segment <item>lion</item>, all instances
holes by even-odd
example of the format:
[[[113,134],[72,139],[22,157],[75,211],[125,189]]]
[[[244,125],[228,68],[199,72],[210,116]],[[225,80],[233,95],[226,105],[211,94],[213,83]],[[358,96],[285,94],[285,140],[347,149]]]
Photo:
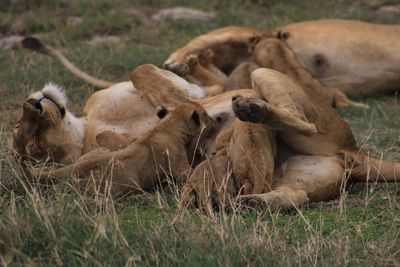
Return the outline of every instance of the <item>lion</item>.
[[[286,75],[271,69],[259,68],[250,75],[258,97],[234,96],[232,104],[235,113],[240,120],[262,125],[276,131],[277,153],[274,162],[263,166],[274,168],[272,180],[266,177],[262,183],[272,186],[269,190],[262,186],[257,188],[261,193],[244,194],[237,189],[246,187],[241,176],[236,177],[234,172],[235,156],[242,157],[243,151],[255,152],[252,158],[256,159],[261,155],[274,155],[273,146],[260,146],[271,137],[265,134],[251,136],[243,135],[244,140],[254,138],[253,142],[260,145],[258,150],[251,150],[252,145],[244,141],[238,143],[234,150],[229,146],[237,142],[234,136],[221,132],[219,151],[205,162],[197,166],[182,191],[181,199],[186,205],[197,204],[203,207],[208,215],[212,214],[212,207],[217,203],[229,203],[228,198],[238,198],[240,202],[247,206],[267,208],[274,210],[285,210],[297,207],[307,202],[315,202],[331,200],[337,197],[345,187],[346,183],[365,182],[371,181],[382,182],[395,182],[400,180],[400,164],[386,161],[365,155],[358,147],[350,127],[336,112],[333,108],[317,99],[322,96],[309,88],[300,86],[297,82]],[[244,125],[242,129],[249,127],[253,130],[258,129],[249,125]],[[230,156],[228,150],[233,151]],[[253,177],[251,182],[256,182]],[[248,173],[246,177],[251,177]]]
[[[189,54],[185,60],[186,74],[184,78],[192,84],[198,85],[204,96],[213,96],[229,90],[251,88],[250,79],[250,73],[255,69],[261,66],[272,68],[287,74],[293,78],[297,79],[302,85],[314,88],[324,95],[327,102],[335,106],[342,107],[351,107],[364,108],[369,106],[351,101],[340,91],[336,88],[325,86],[311,75],[301,64],[294,54],[286,44],[273,36],[263,34],[263,41],[259,33],[251,37],[248,36],[249,29],[247,27],[241,38],[248,39],[247,53],[251,53],[255,63],[249,62],[242,62],[233,71],[229,77],[216,67],[213,61],[218,59],[212,49],[207,49],[199,54]],[[42,43],[37,38],[29,37],[23,40],[24,46],[39,52],[52,56],[58,60],[69,70],[75,75],[88,82],[97,86],[109,85],[110,83],[90,76],[76,67],[70,62],[58,51]],[[229,58],[242,58],[235,53],[231,55],[225,55]],[[164,72],[165,75],[170,75],[170,72]],[[228,48],[224,46],[227,51],[233,50]],[[234,45],[235,49],[242,47]]]
[[[80,184],[86,184],[92,180],[90,175],[96,172],[95,187],[105,188],[107,184],[112,195],[140,192],[148,190],[159,181],[163,181],[166,177],[171,176],[181,183],[185,182],[192,169],[189,156],[186,152],[187,147],[192,147],[191,143],[196,143],[202,135],[207,135],[213,128],[213,121],[199,104],[192,102],[187,102],[168,110],[162,107],[157,113],[161,121],[157,123],[140,137],[123,148],[115,151],[104,148],[95,149],[83,156],[74,163],[54,170],[46,171],[35,169],[30,175],[38,176],[40,180],[57,179],[78,176]],[[104,175],[104,179],[98,178]]]
[[[337,185],[344,181],[338,174],[343,175],[349,165],[353,166],[352,181],[364,181],[368,178],[379,181],[398,181],[396,174],[400,171],[398,164],[379,160],[365,155],[360,152],[350,129],[346,122],[328,105],[323,101],[318,100],[322,96],[310,88],[303,88],[287,76],[275,71],[261,68],[252,72],[251,79],[254,89],[233,90],[216,95],[192,100],[202,106],[213,121],[215,127],[198,146],[203,146],[199,161],[208,158],[218,171],[233,170],[232,160],[241,149],[228,149],[231,142],[229,128],[233,127],[236,115],[242,120],[251,121],[247,125],[251,130],[255,122],[275,131],[277,144],[274,162],[271,191],[266,193],[268,186],[263,189],[251,187],[251,195],[239,195],[246,202],[264,203],[262,196],[278,195],[282,200],[276,206],[280,208],[288,208],[294,206],[288,204],[291,200],[288,195],[298,198],[295,204],[332,199],[338,195]],[[87,163],[92,156],[116,153],[127,151],[127,147],[136,142],[158,121],[155,105],[175,106],[187,101],[195,85],[186,86],[186,81],[171,73],[151,65],[144,65],[136,68],[131,75],[130,91],[134,91],[138,95],[126,104],[130,107],[145,105],[141,110],[148,110],[156,121],[149,123],[147,116],[136,116],[143,113],[129,113],[127,108],[118,101],[119,97],[126,98],[122,91],[114,90],[120,86],[100,91],[98,95],[87,103],[84,115],[94,114],[82,120],[83,130],[83,140],[92,139],[87,133],[91,128],[85,128],[89,123],[107,128],[106,133],[99,131],[101,137],[105,135],[106,147],[96,151],[97,144],[80,159]],[[64,107],[62,102],[48,94],[43,99],[43,92],[38,92],[33,99],[38,101],[29,100],[23,105],[29,107],[29,113],[23,114],[20,124],[14,132],[14,142],[24,151],[30,153],[26,148],[27,140],[38,142],[49,143],[50,138],[44,138],[44,133],[48,131],[57,136],[61,123],[51,125],[38,115],[45,115],[47,107],[51,107],[60,114],[57,118],[65,118],[57,105]],[[142,127],[143,132],[135,136],[115,131],[116,127],[107,123],[124,123],[125,119],[118,122],[118,116],[112,117],[113,112],[117,114],[130,114],[132,121],[139,125],[146,124]],[[230,179],[224,178],[218,181],[226,181],[230,188],[243,188],[248,184],[254,184],[254,176],[249,175],[236,184]],[[301,187],[294,179],[297,168],[305,172]],[[188,156],[195,159],[192,143],[180,153]],[[237,196],[240,190],[226,190],[220,194]],[[199,185],[195,181],[188,195],[196,191]],[[266,141],[257,137],[255,144],[261,144]],[[273,150],[268,150],[259,152],[274,155]],[[32,135],[28,134],[28,129],[38,129]],[[236,144],[252,144],[243,139]],[[76,129],[71,128],[67,133],[73,133]],[[271,183],[269,178],[261,184]],[[232,98],[238,94],[242,97],[235,97],[232,106]],[[282,156],[283,149],[290,151]],[[197,167],[208,164],[203,161]],[[196,167],[193,173],[201,173]],[[294,175],[284,176],[288,171]],[[321,168],[325,168],[328,172],[321,172]],[[281,184],[277,181],[289,181]],[[222,132],[228,133],[223,138]],[[188,183],[194,182],[190,177]],[[115,143],[107,147],[109,142]],[[60,142],[59,147],[65,147]],[[219,164],[225,164],[221,169]],[[70,171],[73,165],[69,165]]]
[[[239,64],[226,79],[220,78],[220,74],[207,66],[212,65],[213,53],[210,49],[200,55],[200,59],[204,54],[208,54],[208,60],[198,60],[199,56],[192,54],[188,56],[187,63],[189,67],[189,77],[195,77],[194,83],[197,79],[210,88],[214,88],[215,93],[221,93],[224,91],[246,88],[252,88],[250,75],[253,71],[261,66],[267,67],[286,74],[297,81],[301,86],[309,88],[317,92],[321,95],[320,99],[333,107],[346,107],[365,108],[369,106],[363,104],[354,102],[348,99],[339,89],[326,86],[316,79],[305,69],[302,66],[294,54],[285,43],[278,39],[273,37],[269,37],[262,40],[255,39],[249,49],[251,50],[254,58],[254,62],[244,62]]]
[[[212,156],[208,157],[196,167],[193,173],[181,190],[181,200],[183,206],[192,206],[198,201],[197,205],[202,206],[207,216],[212,216],[213,210],[230,205],[230,200],[231,196],[256,194],[265,193],[271,191],[273,184],[272,182],[275,164],[276,150],[276,132],[265,125],[242,121],[235,119],[231,124],[219,133],[216,139],[217,152]],[[194,192],[198,197],[195,199]]]
[[[82,155],[98,147],[106,147],[112,150],[117,150],[139,137],[157,122],[156,106],[172,107],[182,103],[187,100],[204,97],[204,92],[200,87],[189,83],[175,74],[158,68],[152,65],[142,65],[134,70],[135,87],[131,81],[119,83],[94,93],[87,101],[83,111],[83,116],[78,118],[69,111],[67,105],[67,99],[62,88],[53,84],[48,84],[41,90],[31,94],[23,104],[23,114],[13,129],[13,149],[24,159],[34,158],[35,160],[48,161],[64,164],[73,163]],[[149,75],[159,78],[148,83]],[[166,91],[158,90],[161,85]],[[147,94],[153,88],[157,89]]]
[[[182,76],[188,75],[190,69],[187,63],[187,58],[192,55],[200,55],[210,49],[214,52],[214,58],[211,63],[226,74],[230,74],[240,63],[255,60],[251,48],[257,41],[255,49],[266,52],[268,48],[268,43],[258,41],[266,38],[275,37],[285,42],[305,69],[314,77],[325,85],[339,89],[349,96],[362,96],[393,91],[399,87],[400,81],[398,74],[400,70],[400,25],[393,25],[375,24],[358,21],[338,19],[323,19],[319,20],[301,22],[264,30],[247,27],[230,26],[218,29],[197,37],[192,40],[186,45],[172,53],[164,63],[164,67]],[[259,59],[260,67],[271,67],[262,65],[263,61]]]

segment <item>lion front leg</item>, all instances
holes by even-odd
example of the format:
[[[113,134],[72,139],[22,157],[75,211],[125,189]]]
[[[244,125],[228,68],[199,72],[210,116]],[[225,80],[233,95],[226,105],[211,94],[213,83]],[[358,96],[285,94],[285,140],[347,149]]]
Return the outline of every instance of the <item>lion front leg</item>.
[[[192,54],[187,58],[187,63],[190,69],[189,75],[185,78],[188,80],[201,86],[204,91],[206,96],[210,96],[219,94],[224,91],[224,87],[226,80],[215,74],[200,63],[197,55]]]
[[[193,173],[181,190],[181,202],[184,207],[198,207],[204,210],[207,216],[212,217],[213,215],[213,210],[218,208],[227,206],[228,203],[231,197],[235,196],[237,192],[234,182],[231,178],[231,170],[226,149],[222,149],[213,157],[205,160],[196,167]]]
[[[264,33],[264,31],[247,27],[239,27],[231,26],[218,29],[197,37],[189,42],[188,44],[171,54],[164,64],[164,68],[174,72],[180,76],[184,76],[188,74],[189,68],[185,61],[190,54],[199,55],[208,49],[217,50],[219,52],[216,56],[215,61],[219,61],[219,65],[217,67],[221,67],[220,65],[237,65],[238,61],[250,57],[249,48],[254,38],[257,38]],[[233,57],[232,52],[237,52]]]
[[[303,190],[289,187],[285,186],[281,186],[267,193],[261,194],[244,195],[239,197],[240,203],[245,205],[245,207],[265,209],[270,209],[271,211],[275,211],[282,210],[282,211],[291,209],[295,207],[298,207],[304,204],[308,201],[307,193]]]
[[[234,178],[237,188],[240,188],[241,194],[251,194],[270,192],[272,188],[273,175],[275,163],[274,161],[276,153],[276,140],[274,131],[270,129],[265,125],[246,122],[235,120],[233,127],[233,134],[229,146],[229,159],[231,159]]]

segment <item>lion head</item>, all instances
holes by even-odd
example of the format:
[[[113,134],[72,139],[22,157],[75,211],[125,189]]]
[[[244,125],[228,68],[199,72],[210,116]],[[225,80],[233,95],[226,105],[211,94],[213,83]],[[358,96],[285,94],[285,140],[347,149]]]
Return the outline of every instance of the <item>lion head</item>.
[[[166,126],[176,132],[180,132],[186,143],[186,148],[190,159],[196,158],[196,162],[202,158],[203,152],[208,141],[207,140],[212,136],[216,129],[215,126],[215,121],[209,116],[204,108],[200,104],[188,101],[188,103],[183,103],[175,107],[167,109],[163,107],[157,107],[157,116],[166,123]],[[168,129],[159,127],[164,131]]]
[[[84,127],[83,123],[66,109],[67,99],[63,90],[54,84],[49,83],[42,90],[34,93],[29,96],[22,106],[23,110],[22,115],[16,124],[13,130],[13,149],[21,160],[29,160],[33,159],[41,161],[50,161],[61,163],[67,163],[76,160],[81,154],[83,145],[84,131]]]
[[[209,135],[212,130],[214,130],[214,123],[213,119],[209,116],[205,110],[200,104],[193,102],[188,101],[188,102],[180,104],[175,107],[167,109],[163,107],[157,107],[157,116],[161,119],[168,118],[171,120],[178,120],[184,122],[184,128],[186,128],[181,131],[191,136],[200,136],[204,137]]]

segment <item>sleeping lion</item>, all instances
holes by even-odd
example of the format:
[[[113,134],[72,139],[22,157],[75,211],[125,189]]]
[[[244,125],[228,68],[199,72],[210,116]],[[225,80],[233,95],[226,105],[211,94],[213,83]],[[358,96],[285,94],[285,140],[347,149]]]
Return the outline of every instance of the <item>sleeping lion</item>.
[[[229,74],[241,63],[249,60],[258,64],[262,67],[271,67],[265,65],[264,55],[270,57],[268,44],[261,42],[266,38],[275,37],[285,42],[305,69],[325,85],[338,88],[350,96],[360,96],[393,91],[400,87],[400,79],[398,73],[400,73],[400,26],[368,23],[359,21],[338,19],[322,19],[318,20],[301,22],[264,30],[254,28],[233,26],[220,28],[195,38],[183,47],[173,52],[164,63],[164,67],[182,76],[188,75],[190,69],[186,60],[192,55],[200,55],[208,50],[212,50],[215,55],[211,67],[220,70],[225,74]],[[259,55],[254,55],[252,47],[259,51]]]

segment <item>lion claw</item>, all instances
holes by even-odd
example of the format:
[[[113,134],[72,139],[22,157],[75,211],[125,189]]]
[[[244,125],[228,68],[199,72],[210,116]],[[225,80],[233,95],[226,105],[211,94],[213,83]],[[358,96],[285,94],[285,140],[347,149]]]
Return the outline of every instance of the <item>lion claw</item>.
[[[253,209],[262,209],[263,205],[262,201],[252,196],[246,195],[241,195],[243,196],[238,196],[237,201],[237,207],[240,209],[238,210]]]

